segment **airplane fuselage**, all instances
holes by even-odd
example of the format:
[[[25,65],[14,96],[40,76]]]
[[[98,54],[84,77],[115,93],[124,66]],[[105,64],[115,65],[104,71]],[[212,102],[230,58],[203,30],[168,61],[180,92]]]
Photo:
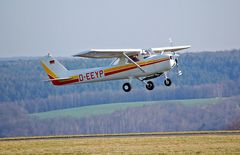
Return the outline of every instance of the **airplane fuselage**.
[[[138,68],[135,64],[131,63],[120,65],[104,67],[85,69],[72,70],[66,71],[66,73],[65,77],[70,77],[72,78],[61,80],[57,80],[53,81],[53,84],[58,85],[72,84],[79,83],[100,82],[98,81],[116,80],[134,78],[145,77],[158,73],[162,73],[168,71],[175,66],[175,60],[171,59],[169,55],[165,54],[162,55],[158,54],[157,55],[153,55],[148,57],[148,58],[140,60],[141,61],[136,62],[139,66],[145,70],[145,72],[144,72]]]

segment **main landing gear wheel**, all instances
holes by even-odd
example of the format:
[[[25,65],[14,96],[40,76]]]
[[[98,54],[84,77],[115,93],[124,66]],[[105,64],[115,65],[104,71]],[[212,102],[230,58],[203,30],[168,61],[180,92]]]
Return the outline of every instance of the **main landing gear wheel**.
[[[122,87],[125,92],[127,92],[131,91],[131,87],[130,83],[124,83]]]
[[[153,90],[154,89],[154,85],[152,81],[148,81],[146,87],[148,90]]]
[[[172,82],[171,81],[169,78],[166,78],[164,81],[165,86],[170,86]]]

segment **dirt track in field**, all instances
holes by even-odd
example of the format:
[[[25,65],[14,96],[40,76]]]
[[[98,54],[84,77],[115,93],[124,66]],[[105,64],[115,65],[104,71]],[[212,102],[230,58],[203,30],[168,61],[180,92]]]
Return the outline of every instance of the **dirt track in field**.
[[[62,139],[75,138],[79,139],[88,138],[119,138],[124,137],[122,138],[133,137],[147,137],[151,136],[158,137],[166,137],[175,136],[173,137],[182,136],[199,136],[210,135],[208,136],[215,135],[240,135],[240,130],[227,130],[225,131],[196,131],[178,132],[162,132],[144,133],[137,133],[111,134],[95,134],[77,135],[65,135],[49,136],[45,136],[27,137],[22,137],[4,138],[0,138],[0,141],[25,140],[35,140],[54,139]]]

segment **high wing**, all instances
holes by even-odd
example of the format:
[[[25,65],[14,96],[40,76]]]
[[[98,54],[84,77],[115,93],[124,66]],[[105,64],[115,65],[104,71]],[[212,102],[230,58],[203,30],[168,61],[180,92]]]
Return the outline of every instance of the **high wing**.
[[[181,50],[190,48],[192,46],[189,45],[187,46],[179,46],[167,47],[155,48],[151,48],[151,52],[152,51],[156,53],[167,52],[173,52]]]
[[[125,53],[128,56],[130,56],[138,54],[142,52],[142,49],[92,49],[90,50],[84,51],[74,55],[72,56],[76,57],[80,57],[95,58],[118,58],[124,56]]]
[[[131,56],[139,54],[142,52],[142,49],[92,49],[90,50],[79,53],[75,55],[72,56],[76,57],[80,57],[95,58],[117,58],[124,57],[126,58],[138,67],[142,72],[147,72],[129,57],[130,56]]]

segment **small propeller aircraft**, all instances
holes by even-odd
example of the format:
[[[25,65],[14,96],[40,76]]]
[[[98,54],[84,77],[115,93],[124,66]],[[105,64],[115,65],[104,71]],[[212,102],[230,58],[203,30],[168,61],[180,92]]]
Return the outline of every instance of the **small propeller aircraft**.
[[[122,88],[126,92],[131,91],[132,87],[130,83],[132,79],[136,79],[140,81],[145,85],[148,90],[154,90],[154,83],[150,80],[158,77],[164,75],[165,78],[164,83],[166,86],[170,86],[172,82],[170,78],[169,79],[166,73],[176,66],[177,67],[178,75],[182,75],[182,72],[178,68],[178,59],[179,55],[175,53],[177,51],[187,49],[191,46],[171,46],[173,47],[151,48],[146,50],[144,49],[93,49],[81,52],[73,56],[75,57],[96,58],[98,59],[115,58],[111,64],[107,67],[103,67],[84,69],[72,70],[68,70],[58,61],[49,54],[41,59],[41,63],[43,67],[50,79],[46,81],[52,82],[53,85],[62,85],[82,83],[86,83],[103,81],[114,80],[129,79],[129,81],[123,84]]]

